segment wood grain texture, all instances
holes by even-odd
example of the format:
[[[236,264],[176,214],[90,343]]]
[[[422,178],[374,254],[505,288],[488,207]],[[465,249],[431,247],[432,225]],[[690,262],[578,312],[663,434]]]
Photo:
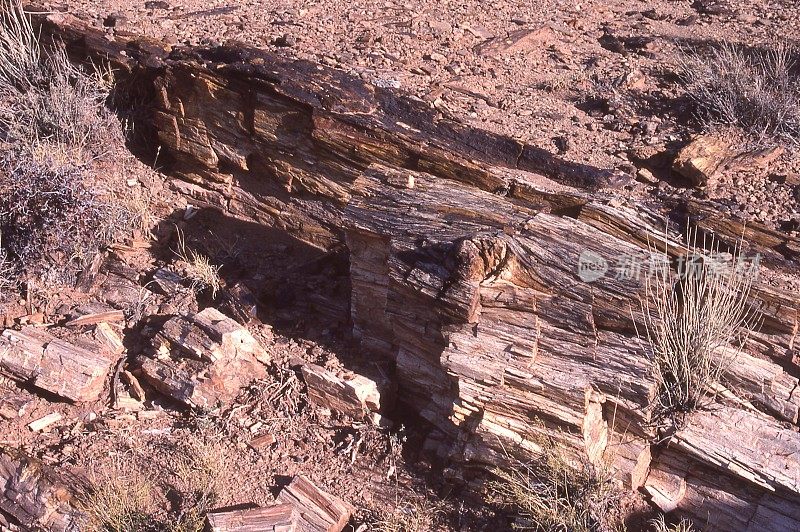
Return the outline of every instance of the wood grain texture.
[[[26,327],[19,331],[7,329],[0,336],[0,371],[17,381],[31,384],[36,387],[76,402],[92,401],[98,399],[103,390],[106,378],[112,365],[112,358],[66,342],[41,329]]]

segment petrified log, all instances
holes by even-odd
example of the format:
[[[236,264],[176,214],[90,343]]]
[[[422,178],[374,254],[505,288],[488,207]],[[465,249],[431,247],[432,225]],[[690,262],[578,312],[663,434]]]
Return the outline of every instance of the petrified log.
[[[32,327],[27,327],[18,332],[7,328],[0,337],[0,372],[19,382],[29,383],[36,387],[76,402],[92,401],[99,398],[112,363],[111,359],[92,351],[66,342],[43,330]]]
[[[155,95],[153,124],[164,150],[175,160],[173,188],[228,215],[278,228],[311,245],[330,250],[345,244],[350,256],[352,322],[362,348],[395,362],[401,398],[439,430],[442,456],[481,465],[507,463],[510,455],[524,459],[536,451],[537,431],[567,429],[559,436],[570,453],[597,461],[611,458],[629,487],[642,487],[662,509],[677,508],[705,524],[708,515],[720,516],[720,529],[798,529],[797,442],[797,334],[800,329],[798,295],[759,285],[752,291],[750,305],[761,310],[764,325],[752,335],[740,368],[733,368],[728,385],[740,402],[725,403],[726,421],[712,411],[697,412],[666,446],[656,445],[650,406],[656,389],[645,347],[639,340],[643,266],[651,258],[651,246],[675,257],[686,246],[679,232],[665,231],[665,218],[670,215],[732,247],[742,234],[742,223],[725,216],[711,204],[691,201],[665,205],[627,201],[594,190],[616,182],[613,172],[569,163],[520,142],[436,117],[423,102],[389,89],[378,88],[331,69],[243,47],[178,48],[169,53],[160,45],[130,38],[110,38],[58,14],[44,22],[44,32],[63,40],[74,55],[105,57],[143,81]],[[762,267],[780,276],[796,275],[800,246],[795,238],[752,224],[743,230],[752,252],[763,254]],[[182,349],[197,364],[209,364],[196,346]]]
[[[298,514],[293,504],[286,503],[265,507],[209,513],[207,517],[209,527],[212,532],[296,532],[297,528]]]
[[[683,147],[677,155],[674,162],[675,171],[687,178],[696,186],[713,185],[716,177],[722,170],[730,170],[741,167],[765,166],[781,155],[783,149],[779,147],[770,147],[753,151],[739,151],[734,148],[734,139],[724,137],[720,135],[701,135],[692,139],[690,143]]]
[[[67,479],[60,476],[47,466],[17,450],[11,449],[0,449],[0,512],[9,516],[26,530],[44,530],[56,532],[70,532],[81,530],[86,517],[82,512],[76,509],[74,489],[77,485],[74,478]]]
[[[282,489],[276,499],[276,503],[289,504],[293,506],[298,516],[297,527],[298,532],[340,532],[347,524],[354,510],[352,506],[344,501],[320,489],[304,476],[298,474],[289,485]]]
[[[189,406],[200,408],[210,408],[219,403],[227,403],[236,397],[242,388],[252,381],[266,376],[264,365],[270,361],[270,355],[246,329],[214,308],[208,308],[192,316],[177,316],[166,321],[153,340],[155,357],[140,357],[143,377],[157,390]]]

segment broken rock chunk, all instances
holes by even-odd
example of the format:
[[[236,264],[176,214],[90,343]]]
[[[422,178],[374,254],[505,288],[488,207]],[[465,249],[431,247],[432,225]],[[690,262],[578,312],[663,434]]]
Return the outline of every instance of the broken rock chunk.
[[[322,367],[312,364],[307,364],[301,367],[302,374],[307,386],[309,399],[314,404],[343,413],[355,418],[360,418],[372,411],[378,411],[381,407],[381,394],[376,382],[366,377],[358,375],[346,380],[339,377]]]
[[[78,347],[60,339],[45,331],[32,327],[26,327],[19,331],[7,329],[0,336],[0,372],[19,382],[27,383],[75,402],[84,402],[98,399],[103,389],[105,380],[112,363],[111,359],[82,347]]]
[[[783,153],[782,147],[770,147],[758,150],[739,152],[733,146],[733,141],[714,135],[701,135],[696,137],[678,153],[673,164],[673,169],[679,174],[687,178],[696,186],[713,186],[721,173],[726,170],[734,170],[745,167],[756,168],[765,168]]]
[[[45,530],[55,532],[82,530],[87,517],[76,508],[74,489],[77,478],[63,478],[44,464],[18,450],[5,449],[0,452],[0,511],[12,517],[26,530]]]
[[[261,532],[265,531],[284,532],[292,532],[299,531],[296,525],[298,517],[295,507],[291,504],[277,504],[272,506],[210,513],[207,517],[209,527],[212,532]]]
[[[347,524],[354,510],[352,506],[344,501],[320,489],[304,476],[298,475],[281,491],[276,499],[277,503],[287,503],[293,505],[298,515],[297,530],[305,532],[317,531],[334,532],[340,532]]]
[[[228,403],[236,397],[241,389],[252,381],[267,376],[263,365],[270,361],[270,355],[246,329],[214,308],[209,308],[191,316],[177,316],[167,321],[154,339],[155,357],[142,357],[142,376],[157,390],[193,407],[206,408]]]
[[[352,506],[338,498],[320,489],[303,476],[296,476],[289,485],[282,490],[276,499],[276,504],[267,507],[213,512],[207,515],[208,527],[212,532],[258,532],[267,531],[290,532],[340,532],[347,524],[354,510]]]

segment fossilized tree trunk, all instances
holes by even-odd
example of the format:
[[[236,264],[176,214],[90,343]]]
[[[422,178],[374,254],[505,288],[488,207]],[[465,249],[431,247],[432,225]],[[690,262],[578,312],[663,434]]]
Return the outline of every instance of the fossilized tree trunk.
[[[174,187],[197,202],[234,216],[279,228],[324,250],[345,242],[350,253],[352,326],[363,348],[394,361],[401,397],[443,434],[451,460],[484,465],[507,463],[510,456],[525,457],[536,451],[536,432],[561,427],[565,446],[594,460],[612,457],[622,479],[664,510],[678,509],[718,530],[794,530],[800,528],[797,348],[799,297],[759,285],[754,291],[753,304],[762,307],[765,322],[734,366],[730,386],[739,400],[695,413],[669,441],[655,445],[649,406],[657,389],[634,325],[640,306],[641,278],[625,275],[621,260],[647,261],[649,238],[673,254],[680,252],[678,239],[660,242],[666,216],[673,215],[731,245],[742,233],[742,225],[697,202],[660,206],[621,201],[612,194],[590,191],[617,183],[612,173],[566,162],[523,143],[435,118],[424,103],[391,90],[377,88],[329,68],[241,47],[178,49],[172,51],[135,39],[110,40],[66,18],[50,18],[45,31],[63,39],[74,54],[107,57],[152,88],[155,98],[153,122],[164,150],[174,159]],[[764,268],[789,274],[795,271],[799,242],[754,224],[745,230],[753,252],[762,252]],[[578,276],[579,258],[587,251],[610,262],[609,272],[592,283]]]

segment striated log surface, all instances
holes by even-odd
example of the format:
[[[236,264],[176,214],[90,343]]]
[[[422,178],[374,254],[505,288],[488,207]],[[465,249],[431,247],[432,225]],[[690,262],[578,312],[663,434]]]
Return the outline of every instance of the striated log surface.
[[[77,487],[74,479],[61,478],[47,466],[17,450],[11,449],[0,449],[0,512],[9,516],[26,530],[45,530],[55,532],[77,532],[82,529],[87,517],[83,513],[75,509],[75,495],[72,490]]]
[[[691,417],[688,426],[657,446],[649,405],[656,391],[645,349],[637,339],[642,278],[635,265],[648,262],[651,245],[674,256],[682,250],[681,234],[663,231],[669,217],[733,246],[744,231],[749,253],[762,253],[764,273],[795,275],[800,247],[796,238],[724,217],[710,205],[690,201],[658,206],[622,200],[598,189],[621,182],[612,172],[564,161],[537,148],[436,117],[424,102],[388,89],[373,86],[326,67],[237,46],[167,50],[158,44],[135,38],[111,39],[59,14],[42,22],[45,33],[62,39],[76,57],[108,58],[154,95],[153,123],[164,152],[173,159],[174,189],[229,215],[279,228],[312,245],[328,250],[345,243],[350,254],[352,327],[363,348],[395,362],[400,397],[446,436],[442,445],[453,461],[486,466],[537,453],[537,431],[559,428],[565,447],[594,461],[612,457],[621,479],[630,487],[643,490],[660,509],[680,511],[712,530],[800,530],[797,377],[797,339],[800,296],[757,285],[750,304],[760,309],[764,322],[733,369],[724,401]]]
[[[63,341],[44,331],[33,327],[26,327],[19,331],[7,329],[0,336],[0,372],[20,382],[27,383],[70,400],[78,402],[92,401],[98,399],[103,390],[112,362],[111,358]]]

